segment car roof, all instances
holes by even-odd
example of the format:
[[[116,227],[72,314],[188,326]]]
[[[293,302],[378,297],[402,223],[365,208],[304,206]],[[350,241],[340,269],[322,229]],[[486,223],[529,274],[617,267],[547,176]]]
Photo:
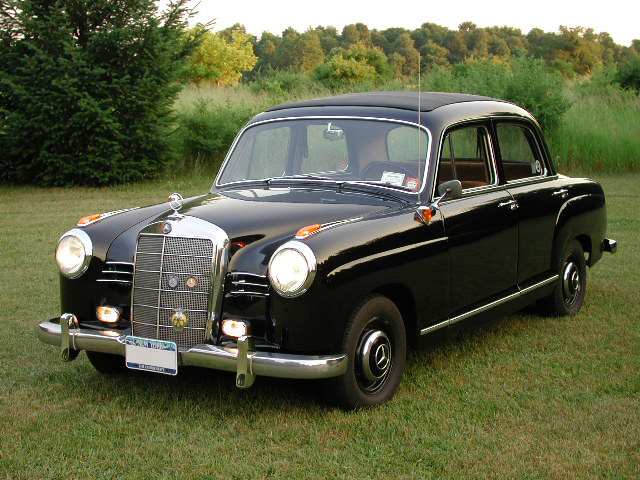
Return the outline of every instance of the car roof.
[[[382,92],[370,92],[340,95],[296,102],[283,104],[269,108],[267,112],[299,108],[332,106],[341,107],[382,107],[425,112],[429,112],[448,105],[467,102],[488,101],[508,103],[503,100],[482,96],[458,93],[399,91],[384,91]]]

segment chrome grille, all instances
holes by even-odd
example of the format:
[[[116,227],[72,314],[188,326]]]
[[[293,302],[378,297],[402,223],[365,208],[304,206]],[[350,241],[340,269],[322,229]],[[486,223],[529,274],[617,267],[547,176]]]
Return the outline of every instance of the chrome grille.
[[[209,305],[212,286],[211,277],[215,249],[212,241],[208,239],[177,237],[140,233],[137,244],[132,306],[132,335],[176,342],[179,347],[186,348],[204,342],[207,323],[209,315]],[[171,317],[177,311],[184,312],[190,320],[183,332],[174,332]],[[186,284],[191,277],[196,283],[191,288]]]
[[[133,263],[125,262],[105,261],[106,269],[102,271],[103,277],[96,280],[97,282],[112,283],[127,285],[131,285],[133,280]]]
[[[269,295],[269,289],[270,285],[267,276],[243,272],[232,272],[229,274],[230,280],[230,288],[229,293],[232,295],[259,296],[265,297]]]

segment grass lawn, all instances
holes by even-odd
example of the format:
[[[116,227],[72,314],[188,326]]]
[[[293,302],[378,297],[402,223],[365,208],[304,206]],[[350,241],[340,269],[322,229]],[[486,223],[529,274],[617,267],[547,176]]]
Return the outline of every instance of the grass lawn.
[[[640,246],[640,220],[635,216],[640,202],[640,174],[598,177],[606,190],[609,209],[609,236],[620,241],[617,255],[607,255],[590,271],[586,303],[580,315],[567,319],[543,318],[527,313],[501,318],[459,338],[410,354],[403,382],[393,402],[371,410],[348,413],[328,407],[317,399],[316,383],[259,378],[251,390],[236,390],[233,374],[185,368],[177,378],[151,374],[104,377],[93,370],[83,353],[74,363],[60,362],[56,348],[39,343],[34,329],[38,321],[60,315],[54,249],[57,238],[86,214],[163,201],[174,190],[186,195],[206,192],[210,179],[97,189],[4,189],[0,195],[0,361],[0,478],[52,479],[109,478],[197,479],[224,478],[388,478],[631,479],[640,477]]]

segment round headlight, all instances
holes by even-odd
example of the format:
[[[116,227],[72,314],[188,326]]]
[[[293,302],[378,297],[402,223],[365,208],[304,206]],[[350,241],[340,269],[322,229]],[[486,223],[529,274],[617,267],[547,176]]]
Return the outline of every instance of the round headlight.
[[[269,276],[271,283],[276,291],[281,295],[287,297],[294,297],[302,294],[308,289],[312,282],[315,275],[316,267],[316,260],[314,255],[310,248],[304,243],[292,241],[283,245],[276,250],[271,258],[269,265]]]
[[[68,278],[76,278],[83,274],[87,268],[92,255],[92,243],[89,237],[84,231],[77,229],[73,229],[62,236],[59,241],[56,252],[56,260],[61,273]]]

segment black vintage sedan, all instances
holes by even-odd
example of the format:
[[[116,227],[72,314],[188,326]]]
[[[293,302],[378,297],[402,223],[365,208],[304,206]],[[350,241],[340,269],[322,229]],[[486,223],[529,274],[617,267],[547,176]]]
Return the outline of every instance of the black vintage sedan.
[[[605,194],[597,182],[558,175],[536,120],[524,109],[502,100],[462,94],[399,92],[378,92],[337,96],[276,106],[255,117],[238,135],[209,193],[189,199],[173,193],[165,204],[87,216],[59,239],[56,256],[60,274],[62,316],[39,323],[39,339],[60,348],[63,360],[72,360],[84,349],[92,365],[103,374],[136,369],[175,375],[181,366],[197,366],[236,372],[236,386],[249,388],[257,375],[321,380],[328,399],[346,408],[371,406],[391,399],[401,382],[407,345],[421,346],[433,332],[451,332],[467,320],[513,311],[535,303],[544,313],[562,316],[578,313],[585,299],[587,268],[593,266],[605,252],[616,252],[616,241],[606,238]]]

